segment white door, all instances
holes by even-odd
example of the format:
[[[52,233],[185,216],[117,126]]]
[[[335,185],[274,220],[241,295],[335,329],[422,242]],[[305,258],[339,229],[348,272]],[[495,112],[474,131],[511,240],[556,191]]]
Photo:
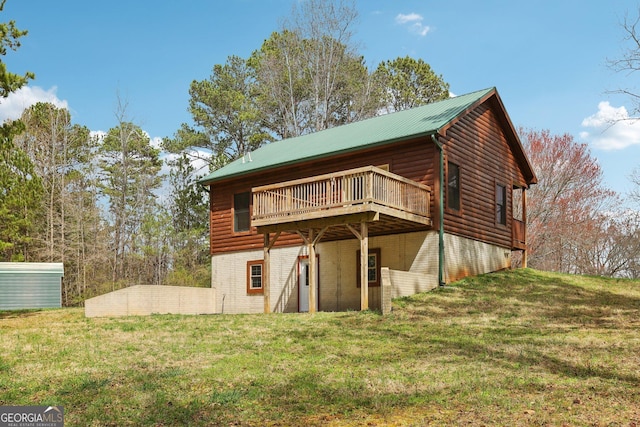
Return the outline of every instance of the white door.
[[[299,312],[309,312],[309,258],[298,258],[298,273],[299,295]],[[316,267],[316,307],[316,312],[318,308],[319,295],[318,293],[319,275],[319,269],[317,264]]]

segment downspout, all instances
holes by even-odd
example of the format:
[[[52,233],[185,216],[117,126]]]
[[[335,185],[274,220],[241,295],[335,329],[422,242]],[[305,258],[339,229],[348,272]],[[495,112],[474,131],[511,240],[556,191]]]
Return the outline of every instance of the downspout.
[[[442,144],[438,140],[435,134],[431,134],[431,139],[438,148],[439,152],[439,208],[439,239],[438,244],[439,248],[438,259],[438,284],[441,288],[445,285],[444,278],[444,185],[445,187],[444,178],[444,153]]]

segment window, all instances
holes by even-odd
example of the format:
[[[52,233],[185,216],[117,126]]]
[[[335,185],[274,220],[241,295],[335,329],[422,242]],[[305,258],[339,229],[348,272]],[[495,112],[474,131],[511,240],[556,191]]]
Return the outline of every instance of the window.
[[[450,162],[447,162],[447,207],[450,209],[459,211],[461,206],[460,199],[460,171],[458,165]]]
[[[263,282],[264,260],[257,260],[255,261],[247,261],[247,294],[263,294]]]
[[[234,222],[233,228],[234,232],[244,232],[250,230],[250,192],[246,192],[244,193],[239,193],[234,195],[234,204],[233,206],[234,212],[233,216]]]
[[[495,197],[496,203],[496,224],[506,225],[506,197],[507,195],[506,190],[506,186],[498,184],[496,184],[496,193]]]
[[[380,254],[381,252],[379,248],[374,249],[370,249],[367,262],[367,266],[368,286],[373,287],[380,286]],[[357,268],[356,272],[357,282],[357,287],[361,287],[360,268],[360,257],[361,251],[357,250]]]

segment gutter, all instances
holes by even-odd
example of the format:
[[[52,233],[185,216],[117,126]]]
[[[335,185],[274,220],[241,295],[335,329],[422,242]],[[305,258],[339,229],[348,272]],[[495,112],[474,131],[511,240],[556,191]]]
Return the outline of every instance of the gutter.
[[[445,184],[444,181],[444,152],[442,144],[438,140],[435,134],[431,134],[431,139],[438,148],[439,152],[439,183],[440,181],[439,190],[439,239],[438,244],[439,248],[438,259],[438,285],[441,287],[445,286],[444,277],[444,188]]]

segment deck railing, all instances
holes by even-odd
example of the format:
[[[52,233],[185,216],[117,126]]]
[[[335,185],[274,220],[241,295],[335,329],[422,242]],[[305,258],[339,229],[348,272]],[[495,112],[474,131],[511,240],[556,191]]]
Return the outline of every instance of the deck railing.
[[[375,167],[370,166],[346,171],[253,188],[253,221],[286,219],[296,215],[304,215],[305,213],[342,208],[369,203],[374,203],[429,218],[430,189],[428,186],[418,183]]]

